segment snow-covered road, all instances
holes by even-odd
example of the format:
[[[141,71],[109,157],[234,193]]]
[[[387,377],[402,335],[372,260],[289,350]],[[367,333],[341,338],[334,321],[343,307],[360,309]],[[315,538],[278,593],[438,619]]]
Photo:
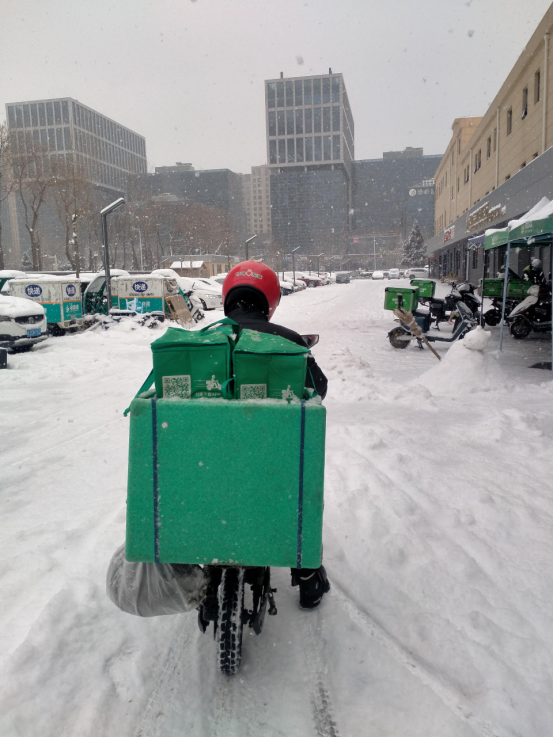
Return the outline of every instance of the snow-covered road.
[[[286,570],[274,570],[279,616],[267,619],[263,636],[245,638],[243,665],[237,677],[229,680],[216,673],[213,641],[199,633],[194,614],[144,620],[120,613],[105,596],[105,572],[113,551],[124,539],[128,421],[121,414],[149,371],[152,331],[128,325],[50,340],[29,354],[9,357],[10,370],[0,372],[0,464],[2,485],[0,551],[0,734],[5,735],[550,735],[553,731],[553,452],[553,384],[547,371],[526,369],[529,363],[550,358],[549,338],[506,343],[504,356],[495,361],[496,328],[479,377],[443,361],[438,373],[422,376],[438,363],[429,351],[393,350],[385,337],[393,322],[382,306],[385,283],[359,281],[305,291],[283,299],[275,319],[301,332],[321,333],[314,355],[329,377],[325,525],[325,562],[334,588],[317,612],[300,612]]]

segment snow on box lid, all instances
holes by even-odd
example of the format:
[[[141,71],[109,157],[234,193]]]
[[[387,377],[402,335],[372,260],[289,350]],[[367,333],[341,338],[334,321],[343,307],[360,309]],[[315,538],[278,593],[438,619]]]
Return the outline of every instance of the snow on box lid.
[[[247,329],[243,329],[240,333],[239,339],[234,350],[235,353],[278,354],[301,354],[306,356],[312,352],[305,346],[301,346],[278,335],[272,334],[262,333],[258,331]]]

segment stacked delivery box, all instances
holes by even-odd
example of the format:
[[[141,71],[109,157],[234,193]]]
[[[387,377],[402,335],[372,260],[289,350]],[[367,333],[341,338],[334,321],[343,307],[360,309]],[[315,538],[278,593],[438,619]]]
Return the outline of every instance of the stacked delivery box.
[[[131,417],[129,461],[126,558],[131,561],[315,568],[321,564],[326,410],[317,397],[311,399],[304,389],[308,349],[280,337],[244,330],[227,320],[222,324],[195,332],[172,328],[153,344],[155,390],[139,393],[130,406]]]

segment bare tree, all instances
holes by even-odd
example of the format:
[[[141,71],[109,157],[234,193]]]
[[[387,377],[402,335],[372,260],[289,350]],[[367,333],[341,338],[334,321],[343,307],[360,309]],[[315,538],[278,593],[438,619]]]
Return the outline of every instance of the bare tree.
[[[54,184],[55,179],[52,173],[48,157],[43,149],[33,141],[32,136],[25,136],[22,131],[18,131],[16,135],[10,137],[11,162],[13,175],[13,188],[19,196],[23,207],[25,225],[31,244],[31,255],[34,270],[42,270],[41,242],[39,231],[39,217],[50,190]]]
[[[11,171],[11,157],[10,139],[6,124],[0,125],[0,209],[3,202],[8,198],[12,191],[14,186],[13,177]],[[5,269],[5,264],[4,249],[3,245],[2,222],[0,216],[0,269]]]
[[[73,157],[68,160],[57,160],[52,163],[53,186],[49,190],[59,218],[65,233],[65,255],[78,277],[81,269],[81,254],[79,249],[78,232],[78,223],[84,218],[89,218],[93,212],[94,188],[88,176],[85,166]]]

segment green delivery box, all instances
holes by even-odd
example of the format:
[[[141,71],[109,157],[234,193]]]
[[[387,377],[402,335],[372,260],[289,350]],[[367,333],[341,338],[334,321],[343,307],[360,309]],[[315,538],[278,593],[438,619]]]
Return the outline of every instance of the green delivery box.
[[[143,395],[132,401],[131,410],[127,514],[126,558],[130,561],[317,568],[321,564],[326,410],[318,400],[295,402],[269,401],[254,403],[236,400],[204,399],[189,401],[149,398]]]
[[[419,297],[430,298],[434,297],[436,286],[436,282],[432,280],[416,279],[412,279],[410,283],[412,287],[417,287],[419,290]]]
[[[233,359],[235,382],[234,394],[237,399],[301,399],[305,384],[308,349],[277,335],[267,334],[243,328],[233,352]]]
[[[410,312],[416,309],[418,305],[419,290],[417,287],[413,288],[405,288],[385,287],[385,296],[384,309],[389,310],[394,310],[400,307]]]
[[[508,297],[513,298],[522,298],[526,297],[529,289],[532,285],[532,281],[518,280],[513,280],[508,281]]]
[[[486,278],[483,283],[483,287],[482,296],[487,297],[502,297],[503,291],[504,279],[496,279]],[[480,284],[482,284],[482,280],[480,280]]]
[[[170,327],[165,334],[151,344],[156,392],[158,397],[178,397],[185,399],[204,397],[223,397],[223,386],[231,376],[231,349],[234,338],[233,329],[225,324],[209,330],[193,331]]]

